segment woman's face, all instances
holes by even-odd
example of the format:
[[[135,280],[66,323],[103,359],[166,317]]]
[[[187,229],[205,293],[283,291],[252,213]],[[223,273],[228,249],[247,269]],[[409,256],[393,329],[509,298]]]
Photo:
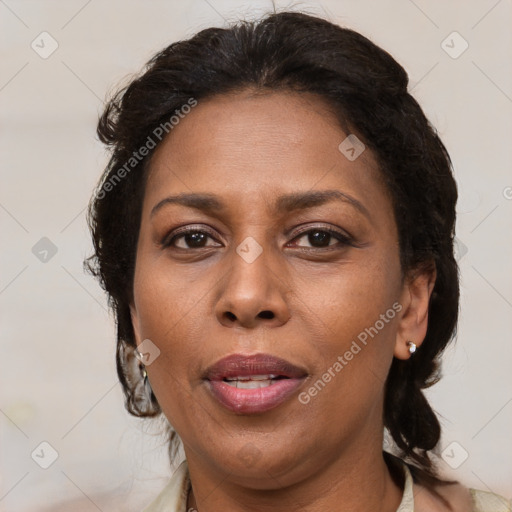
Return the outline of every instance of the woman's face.
[[[161,353],[147,367],[149,379],[163,412],[181,437],[190,466],[201,465],[240,483],[259,488],[290,485],[337,461],[342,453],[349,457],[381,446],[384,383],[393,357],[407,358],[406,339],[420,343],[426,331],[426,311],[413,311],[415,305],[427,305],[430,285],[413,288],[401,279],[397,230],[389,198],[370,150],[352,151],[348,138],[322,101],[313,95],[278,92],[256,96],[247,91],[200,101],[160,145],[152,159],[144,199],[136,264],[132,318],[138,344],[149,339]]]

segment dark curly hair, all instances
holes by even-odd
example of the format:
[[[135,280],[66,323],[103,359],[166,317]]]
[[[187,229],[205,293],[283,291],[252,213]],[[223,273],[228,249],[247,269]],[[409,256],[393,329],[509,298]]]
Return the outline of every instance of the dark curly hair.
[[[99,121],[97,132],[101,141],[112,148],[111,158],[89,206],[88,219],[94,243],[95,254],[86,260],[86,267],[98,278],[106,291],[117,322],[117,370],[125,393],[127,409],[136,416],[157,416],[161,411],[154,395],[150,406],[144,405],[140,376],[134,354],[135,342],[129,307],[132,300],[135,259],[147,170],[154,148],[162,138],[154,136],[163,125],[167,134],[172,129],[171,116],[181,116],[186,106],[213,96],[250,88],[263,92],[284,91],[313,93],[329,103],[346,133],[355,133],[374,154],[392,200],[399,238],[402,275],[419,270],[435,270],[437,275],[429,306],[429,318],[426,338],[412,359],[393,360],[385,386],[384,425],[393,439],[400,456],[410,463],[414,480],[429,484],[442,483],[429,453],[437,448],[440,437],[440,424],[422,391],[439,380],[439,357],[455,333],[459,306],[459,270],[453,252],[457,191],[448,152],[417,102],[407,91],[408,74],[390,55],[359,33],[313,16],[296,12],[270,13],[258,21],[240,21],[227,28],[207,28],[187,40],[173,43],[151,58],[143,71],[109,101]],[[176,435],[170,430],[172,446]]]

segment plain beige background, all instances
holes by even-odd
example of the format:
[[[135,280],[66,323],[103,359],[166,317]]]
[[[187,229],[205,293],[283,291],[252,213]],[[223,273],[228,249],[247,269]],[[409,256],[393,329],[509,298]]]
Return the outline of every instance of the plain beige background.
[[[2,238],[0,286],[1,338],[0,452],[1,456],[0,511],[60,510],[59,503],[72,502],[61,510],[138,511],[165,485],[169,474],[165,440],[158,436],[159,427],[131,418],[124,410],[114,365],[114,328],[101,288],[82,269],[82,259],[92,251],[85,220],[85,207],[107,158],[95,135],[96,121],[107,92],[136,71],[161,47],[211,25],[221,26],[240,17],[253,18],[273,8],[270,1],[194,0],[190,1],[0,0],[1,65],[0,86],[1,128],[1,159],[0,222]],[[443,380],[428,392],[443,424],[441,469],[470,486],[512,496],[512,345],[510,341],[512,314],[512,229],[512,87],[511,0],[485,0],[438,2],[399,0],[377,2],[326,0],[293,5],[361,32],[389,51],[409,72],[411,90],[440,134],[452,157],[460,192],[457,229],[461,282],[461,314],[457,344],[446,352]],[[59,455],[47,469],[39,467],[52,461],[53,449]],[[279,10],[289,4],[276,1]]]

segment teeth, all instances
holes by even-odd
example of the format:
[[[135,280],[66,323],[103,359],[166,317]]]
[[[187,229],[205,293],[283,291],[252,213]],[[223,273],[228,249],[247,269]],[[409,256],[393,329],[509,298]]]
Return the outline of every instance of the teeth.
[[[233,387],[240,389],[256,389],[270,386],[273,382],[271,379],[264,380],[260,379],[258,380],[237,380],[227,381],[227,384]]]
[[[225,381],[230,386],[241,389],[256,389],[260,388],[267,387],[273,384],[273,380],[278,376],[271,374],[267,375],[241,376],[233,378],[226,378]]]
[[[276,375],[270,374],[268,375],[259,375],[251,376],[247,379],[257,381],[262,381],[276,378]],[[243,380],[245,380],[245,378],[240,379]]]
[[[244,376],[240,376],[232,378],[227,378],[224,380],[231,381],[263,381],[276,378],[277,376],[273,374],[270,374],[266,375],[262,375]]]

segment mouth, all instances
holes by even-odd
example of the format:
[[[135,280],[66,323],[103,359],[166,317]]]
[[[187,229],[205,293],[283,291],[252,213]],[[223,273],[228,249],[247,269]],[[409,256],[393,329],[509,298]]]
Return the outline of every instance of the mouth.
[[[283,359],[266,354],[257,354],[249,356],[238,354],[233,354],[222,359],[213,365],[209,367],[204,377],[214,399],[230,411],[240,414],[255,414],[262,413],[275,408],[291,397],[307,376],[307,371]]]

